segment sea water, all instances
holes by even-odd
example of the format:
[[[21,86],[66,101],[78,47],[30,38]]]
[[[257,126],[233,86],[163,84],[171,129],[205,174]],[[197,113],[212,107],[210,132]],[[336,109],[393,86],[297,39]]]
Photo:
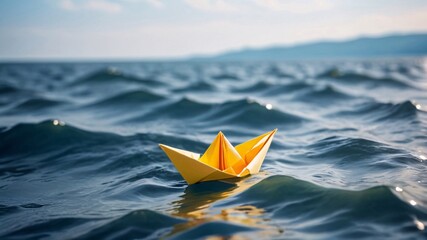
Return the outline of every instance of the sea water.
[[[327,239],[346,238],[427,239],[427,74],[427,58],[404,58],[400,59],[367,59],[284,62],[137,62],[103,63],[0,63],[0,239],[113,239],[154,238],[188,239],[212,237],[230,237],[256,239]],[[221,130],[234,145],[276,128],[278,130],[259,174],[245,178],[187,185],[173,165],[159,147],[160,143],[202,154]]]

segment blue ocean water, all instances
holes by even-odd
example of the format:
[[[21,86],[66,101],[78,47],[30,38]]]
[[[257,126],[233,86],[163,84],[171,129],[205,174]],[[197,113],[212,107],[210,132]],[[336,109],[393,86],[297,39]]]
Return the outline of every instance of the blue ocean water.
[[[283,62],[192,62],[66,63],[2,63],[0,70],[0,239],[190,239],[216,237],[243,239],[350,239],[354,238],[427,239],[427,59],[421,58]],[[260,173],[243,179],[209,182],[188,186],[159,147],[161,143],[202,154],[220,130],[234,145],[275,128],[279,128]]]

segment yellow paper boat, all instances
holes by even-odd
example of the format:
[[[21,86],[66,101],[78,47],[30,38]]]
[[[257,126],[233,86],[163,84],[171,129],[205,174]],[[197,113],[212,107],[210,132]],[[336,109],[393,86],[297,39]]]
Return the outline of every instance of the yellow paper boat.
[[[201,158],[199,154],[171,147],[163,144],[159,144],[163,151],[164,151],[188,184],[193,184],[199,182],[225,179],[239,177],[243,177],[250,174],[258,173],[264,160],[271,143],[274,135],[278,129],[271,131],[233,147],[221,131],[203,155]]]

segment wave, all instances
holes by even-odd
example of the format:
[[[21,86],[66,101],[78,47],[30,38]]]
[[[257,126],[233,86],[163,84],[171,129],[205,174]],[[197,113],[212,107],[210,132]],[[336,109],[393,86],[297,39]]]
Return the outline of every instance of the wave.
[[[409,162],[414,161],[414,157],[408,152],[386,144],[371,140],[362,138],[354,138],[333,136],[320,140],[315,143],[308,146],[305,156],[312,159],[321,159],[325,162],[330,162],[337,168],[346,168],[358,166],[369,167],[372,172],[375,170],[380,171],[384,171],[385,169],[400,168],[404,167]],[[386,155],[388,160],[384,161]]]
[[[387,87],[400,88],[415,88],[411,84],[394,78],[388,77],[373,77],[367,74],[362,74],[350,72],[343,72],[335,68],[333,68],[322,73],[316,76],[317,78],[326,80],[324,79],[336,80],[340,83],[352,85],[363,85],[369,88]]]
[[[20,91],[19,89],[8,85],[0,85],[0,94],[9,94],[16,93]]]
[[[262,126],[262,128],[275,128],[279,126],[285,126],[289,124],[300,124],[308,120],[302,117],[289,113],[274,109],[268,109],[264,106],[256,102],[245,99],[234,101],[230,101],[223,103],[201,103],[184,97],[183,99],[168,105],[159,108],[156,112],[147,114],[128,120],[130,122],[151,121],[161,119],[169,119],[173,120],[180,119],[187,119],[198,124],[204,124],[204,122],[209,121],[211,125],[236,124],[243,126]]]
[[[25,155],[30,155],[38,153],[47,153],[58,149],[58,146],[65,147],[86,146],[90,144],[95,145],[99,144],[103,145],[116,142],[120,139],[120,136],[111,133],[91,132],[87,131],[68,125],[63,126],[55,125],[51,119],[40,123],[20,123],[0,133],[0,137],[2,140],[0,143],[0,152],[4,153],[7,156],[11,156],[16,155],[20,156]]]
[[[337,89],[336,88],[329,85],[319,88],[311,88],[310,90],[301,92],[296,94],[294,98],[304,102],[307,102],[316,104],[320,104],[324,106],[325,104],[332,105],[336,101],[343,101],[347,100],[354,99],[354,97]]]
[[[284,85],[277,85],[272,88],[268,89],[268,91],[264,92],[263,95],[266,96],[278,96],[284,94],[296,92],[303,90],[310,89],[314,88],[313,87],[313,85],[306,82],[298,81],[288,84]]]
[[[302,117],[289,113],[274,109],[269,109],[255,101],[249,101],[246,99],[232,102],[223,103],[216,111],[213,111],[202,118],[201,120],[213,120],[215,124],[235,124],[243,126],[261,126],[263,129],[266,128],[289,127],[286,125],[300,124],[308,120]]]
[[[212,79],[221,81],[228,80],[236,81],[237,80],[241,80],[238,75],[234,74],[226,73],[222,73],[224,74],[219,74],[211,75],[210,78],[212,78]]]
[[[114,68],[105,68],[100,70],[99,70],[71,83],[72,86],[81,85],[105,84],[112,84],[116,83],[123,84],[141,84],[146,86],[153,87],[162,85],[162,83],[158,81],[148,78],[142,78],[126,74]]]
[[[3,107],[11,109],[11,108],[20,104],[25,104],[26,101],[30,101],[33,100],[34,102],[38,100],[41,101],[45,100],[48,101],[56,101],[52,99],[46,99],[40,96],[37,96],[34,91],[31,91],[27,89],[0,83],[0,107]],[[32,110],[31,108],[27,110]]]
[[[9,206],[1,204],[0,205],[0,216],[5,215],[6,215],[18,212],[19,211],[19,207],[17,206]]]
[[[368,107],[362,110],[367,110],[368,112],[372,111],[372,108],[376,108],[377,114],[377,116],[373,119],[376,119],[376,121],[387,121],[391,119],[412,119],[416,117],[418,111],[416,107],[413,103],[409,101],[407,101],[400,103],[396,104],[388,103],[373,104],[372,106],[366,106]]]
[[[213,85],[205,81],[198,81],[198,82],[190,84],[190,85],[180,88],[173,90],[175,92],[180,93],[189,92],[187,91],[196,92],[200,92],[215,91],[216,89],[217,88]]]
[[[162,143],[182,148],[201,152],[205,150],[206,146],[198,141],[179,136],[172,136],[161,134],[148,133],[123,136],[112,133],[87,131],[67,124],[63,126],[53,124],[52,120],[36,123],[18,124],[0,133],[0,151],[5,157],[0,156],[0,177],[17,177],[33,173],[37,170],[53,168],[66,169],[76,169],[82,167],[81,174],[100,175],[125,172],[129,173],[134,169],[138,169],[138,173],[128,177],[118,183],[122,184],[136,180],[155,177],[161,175],[171,181],[181,181],[180,177],[173,167],[165,169],[164,164],[169,162],[167,158],[158,159],[161,151],[157,144]],[[81,151],[86,151],[96,149],[101,152],[97,154],[86,153],[84,158]],[[149,153],[155,151],[155,155]]]
[[[410,101],[406,101],[399,103],[383,103],[373,100],[354,106],[352,110],[340,111],[330,115],[336,117],[351,117],[351,118],[356,116],[360,119],[367,120],[373,122],[390,122],[398,120],[407,120],[416,119],[419,111],[415,105]]]
[[[9,113],[13,113],[22,112],[28,114],[28,111],[35,111],[46,110],[55,107],[68,104],[68,102],[64,101],[54,100],[42,98],[32,98],[34,99],[29,99],[8,110]]]
[[[118,105],[125,107],[139,105],[137,106],[142,106],[148,103],[155,103],[160,101],[165,100],[165,97],[158,95],[146,90],[135,90],[119,94],[97,102],[89,105],[89,106],[94,107],[115,107]]]
[[[294,76],[290,74],[286,73],[278,67],[277,66],[273,66],[269,68],[268,68],[266,72],[267,75],[271,75],[280,78],[287,78],[294,79]]]
[[[115,194],[109,198],[124,201],[133,201],[138,202],[144,199],[150,198],[151,199],[155,199],[169,196],[175,192],[178,193],[182,192],[182,188],[170,187],[163,183],[160,184],[158,183],[146,183],[137,187],[133,187],[129,189],[124,190],[119,193]],[[166,179],[169,181],[177,181],[174,179]],[[178,176],[175,178],[180,180]]]
[[[276,222],[288,226],[298,239],[303,236],[311,238],[323,233],[328,233],[328,238],[383,237],[395,237],[406,238],[410,236],[416,236],[421,237],[424,233],[420,232],[414,223],[414,216],[421,219],[427,219],[427,214],[414,207],[409,203],[399,198],[386,186],[379,186],[359,191],[352,191],[340,189],[324,188],[314,184],[286,176],[273,176],[263,180],[244,192],[239,194],[223,205],[244,204],[252,205],[266,210],[272,218],[277,219]],[[375,231],[370,227],[375,225]],[[381,226],[382,230],[376,228]]]
[[[106,239],[113,236],[117,239],[134,239],[139,238],[158,239],[165,236],[172,228],[172,226],[178,224],[186,222],[186,220],[168,216],[149,210],[136,210],[131,212],[80,236],[76,239]]]
[[[269,89],[273,87],[275,87],[275,85],[267,82],[261,81],[263,82],[257,82],[250,86],[242,88],[236,88],[232,90],[233,92],[246,93],[258,93]]]
[[[36,168],[32,167],[31,165],[27,165],[22,163],[11,165],[13,166],[8,166],[7,164],[3,163],[4,166],[0,168],[0,176],[3,180],[4,179],[11,177],[18,177],[33,173],[36,171]],[[0,160],[0,162],[3,162],[1,159]]]
[[[49,219],[45,220],[40,223],[35,223],[31,225],[27,226],[21,228],[6,234],[0,237],[7,239],[31,239],[50,238],[54,238],[56,232],[56,234],[61,230],[71,229],[74,227],[85,224],[93,220],[90,219],[80,218],[58,218],[56,219]]]
[[[154,112],[149,113],[139,117],[134,118],[130,120],[131,122],[138,121],[150,120],[167,119],[175,120],[176,119],[189,119],[194,120],[198,118],[202,115],[210,111],[214,106],[213,104],[203,103],[198,102],[185,97],[173,103],[160,107]]]

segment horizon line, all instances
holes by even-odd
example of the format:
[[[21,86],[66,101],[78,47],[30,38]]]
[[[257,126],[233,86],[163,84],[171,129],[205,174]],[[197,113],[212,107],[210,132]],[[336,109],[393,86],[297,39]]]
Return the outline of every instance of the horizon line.
[[[180,56],[160,57],[132,57],[120,56],[98,57],[19,57],[16,58],[12,57],[6,57],[4,58],[0,56],[0,64],[15,63],[66,63],[83,62],[98,63],[105,62],[103,63],[124,62],[185,62],[192,61],[192,59],[196,59],[200,60],[204,58],[214,57],[219,55],[246,50],[260,50],[270,48],[276,48],[280,47],[285,48],[289,48],[313,44],[324,43],[335,43],[348,42],[363,39],[368,39],[383,38],[396,36],[415,35],[425,35],[427,32],[416,31],[414,32],[390,32],[379,34],[363,34],[351,37],[339,39],[323,39],[303,41],[290,44],[283,43],[283,44],[278,43],[261,46],[252,47],[248,46],[226,50],[215,53],[206,54],[200,53],[189,54]],[[362,57],[326,57],[325,59],[360,58]],[[371,56],[369,58],[383,58],[387,56]],[[418,56],[420,55],[407,55],[406,57],[411,57]],[[321,58],[313,58],[317,60]],[[210,60],[202,60],[206,62]],[[291,59],[287,61],[293,61]],[[405,55],[400,56],[405,57]]]

